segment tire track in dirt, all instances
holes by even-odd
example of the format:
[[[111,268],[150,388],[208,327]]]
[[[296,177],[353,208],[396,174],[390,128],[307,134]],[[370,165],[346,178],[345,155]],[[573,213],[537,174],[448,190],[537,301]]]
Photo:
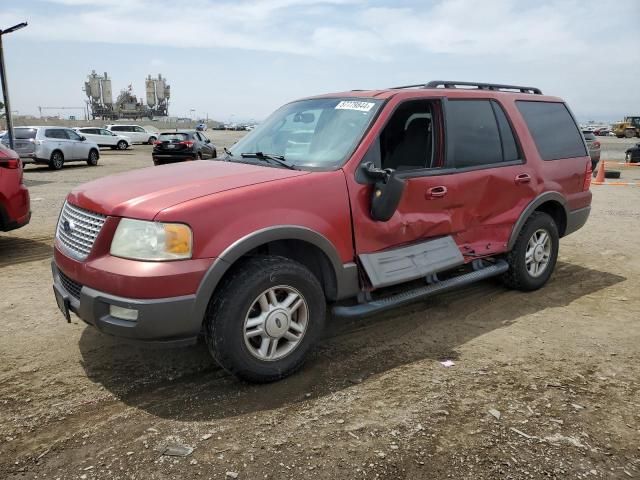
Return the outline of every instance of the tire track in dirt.
[[[0,239],[0,268],[30,262],[42,260],[53,256],[53,236],[45,236],[32,238],[10,237],[1,236]]]

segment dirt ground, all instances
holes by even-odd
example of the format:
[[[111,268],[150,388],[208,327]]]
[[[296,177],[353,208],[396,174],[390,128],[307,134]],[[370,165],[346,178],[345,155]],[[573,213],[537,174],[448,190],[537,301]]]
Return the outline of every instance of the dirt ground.
[[[586,227],[562,240],[558,267],[546,288],[529,294],[506,290],[496,282],[486,282],[366,320],[329,322],[329,331],[301,372],[281,382],[260,386],[242,383],[220,371],[202,346],[160,350],[129,344],[101,335],[75,317],[70,325],[62,319],[51,291],[50,257],[54,226],[65,195],[75,185],[103,175],[151,165],[150,146],[137,146],[126,153],[104,150],[98,168],[78,164],[54,173],[43,167],[28,166],[25,174],[31,192],[33,219],[28,227],[0,236],[0,275],[3,287],[0,299],[0,478],[5,479],[201,479],[317,478],[322,479],[513,479],[640,478],[640,258],[635,247],[640,237],[640,187],[593,186],[593,211]],[[603,137],[603,158],[622,161],[624,149],[634,141]],[[219,148],[233,144],[239,132],[208,132]],[[622,180],[640,181],[640,167],[622,169]],[[194,448],[188,456],[167,456],[166,447]],[[451,358],[456,365],[446,368],[440,361]]]

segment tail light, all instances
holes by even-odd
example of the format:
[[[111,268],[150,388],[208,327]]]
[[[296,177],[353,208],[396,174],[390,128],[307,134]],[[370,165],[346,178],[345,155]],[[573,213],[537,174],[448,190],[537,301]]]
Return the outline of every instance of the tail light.
[[[591,184],[592,172],[593,174],[591,161],[588,161],[586,165],[585,178],[584,176],[583,187],[583,191],[585,191],[589,190]]]
[[[21,168],[21,160],[18,158],[0,158],[0,168],[12,169],[16,169]]]
[[[157,140],[153,142],[153,145],[158,145],[162,144],[162,142]]]
[[[194,143],[193,141],[189,140],[190,141],[185,141],[179,142],[179,143],[188,147],[192,147]]]

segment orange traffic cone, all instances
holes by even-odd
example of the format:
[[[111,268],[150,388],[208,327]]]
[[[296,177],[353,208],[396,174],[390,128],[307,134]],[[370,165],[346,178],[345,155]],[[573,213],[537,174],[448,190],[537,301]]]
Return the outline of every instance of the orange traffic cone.
[[[605,183],[605,161],[601,160],[598,165],[597,168],[597,175],[594,183],[599,184]]]

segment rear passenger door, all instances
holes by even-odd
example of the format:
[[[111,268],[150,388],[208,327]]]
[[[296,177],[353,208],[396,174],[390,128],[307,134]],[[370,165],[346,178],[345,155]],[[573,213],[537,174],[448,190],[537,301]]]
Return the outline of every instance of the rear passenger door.
[[[538,181],[531,168],[524,159],[519,140],[501,104],[494,99],[448,99],[445,103],[447,156],[445,167],[455,178],[455,193],[457,202],[462,208],[456,209],[453,220],[454,238],[464,254],[471,256],[487,256],[505,251],[511,231],[521,212],[534,198]]]
[[[81,140],[81,136],[76,132],[70,129],[64,129],[64,133],[66,134],[73,157],[70,157],[75,160],[88,158],[89,147],[89,143],[85,140]]]

